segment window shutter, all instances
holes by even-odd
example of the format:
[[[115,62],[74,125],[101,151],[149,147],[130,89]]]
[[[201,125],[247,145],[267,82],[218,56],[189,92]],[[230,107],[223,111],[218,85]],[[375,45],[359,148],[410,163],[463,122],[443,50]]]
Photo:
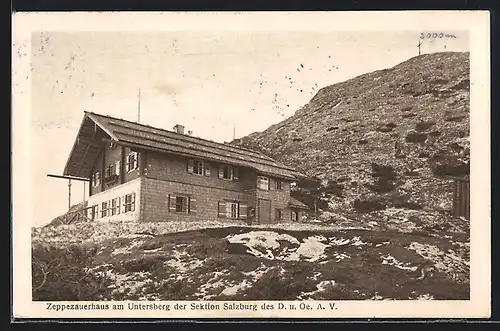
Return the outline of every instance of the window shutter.
[[[206,162],[204,164],[204,175],[209,177],[211,174],[210,169],[211,171],[210,164],[211,163]]]
[[[188,160],[187,172],[189,173],[193,173],[194,169],[194,161],[192,160]]]
[[[246,219],[247,217],[247,205],[245,204],[241,204],[240,202],[239,207],[239,218],[242,219]]]
[[[233,179],[235,180],[239,180],[239,168],[237,167],[233,167]]]
[[[136,169],[138,168],[138,153],[136,152],[134,152],[134,165],[133,163],[134,169]]]
[[[189,206],[188,213],[192,214],[196,214],[196,199],[194,198],[189,198]]]
[[[120,169],[121,163],[120,161],[116,161],[115,170],[115,174],[119,176],[120,174]]]
[[[218,217],[225,217],[226,215],[226,203],[222,202],[218,202]]]
[[[171,212],[175,212],[176,210],[176,197],[172,195],[169,195],[169,211]]]
[[[121,199],[122,197],[123,204],[121,205],[122,213],[123,213],[127,212],[125,211],[126,197],[126,196],[122,196]]]
[[[120,214],[121,204],[121,197],[117,197],[116,200],[117,198],[117,204],[116,213],[119,214]]]
[[[222,179],[223,177],[223,166],[221,166],[223,165],[219,166],[218,171],[218,177]]]
[[[131,198],[131,211],[135,211],[135,193],[136,192],[132,193]]]

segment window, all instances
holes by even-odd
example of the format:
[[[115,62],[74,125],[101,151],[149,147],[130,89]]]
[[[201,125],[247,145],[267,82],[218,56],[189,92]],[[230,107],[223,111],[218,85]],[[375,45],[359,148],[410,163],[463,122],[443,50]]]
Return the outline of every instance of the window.
[[[193,198],[188,196],[180,195],[174,194],[176,195],[170,195],[169,198],[169,209],[171,212],[191,214],[195,214],[196,212],[196,199]]]
[[[93,205],[88,211],[88,217],[90,220],[94,220],[98,218],[98,205]]]
[[[111,202],[111,215],[115,215],[120,214],[120,197],[116,197],[118,198],[114,198]]]
[[[276,191],[277,190],[282,190],[282,181],[278,180],[275,182]]]
[[[95,187],[99,185],[100,185],[101,181],[101,178],[100,171],[97,171],[93,174],[92,179],[92,185]]]
[[[203,161],[199,160],[188,160],[188,167],[187,169],[188,173],[196,174],[199,175],[203,175],[204,173],[204,165]]]
[[[177,196],[175,202],[175,211],[178,212],[186,212],[187,210],[187,197],[181,197]]]
[[[130,193],[132,194],[125,195],[124,198],[123,209],[125,213],[127,212],[134,211],[135,209],[135,193]]]
[[[219,178],[226,180],[238,180],[239,178],[239,173],[238,168],[234,167],[230,165],[221,165],[219,168]]]
[[[282,219],[282,210],[280,209],[276,209],[275,212],[275,220],[277,221],[281,221]]]
[[[238,202],[228,202],[226,205],[226,216],[229,218],[238,218],[239,214]]]
[[[221,177],[221,178],[229,180],[232,180],[233,178],[233,170],[231,166],[225,165],[223,166],[221,166],[221,171],[220,169]]]
[[[298,213],[294,211],[292,211],[291,214],[291,221],[296,222],[298,219]]]
[[[222,218],[239,219],[247,219],[247,209],[248,209],[247,205],[236,201],[221,201],[218,205],[218,216]]]
[[[259,189],[264,190],[269,190],[269,179],[268,177],[258,176],[257,182],[258,181],[257,185]]]
[[[126,168],[127,172],[137,169],[138,165],[138,161],[137,152],[130,152],[127,157],[127,161]]]
[[[105,173],[105,177],[107,178],[115,176],[119,176],[120,170],[120,161],[117,161],[107,167]]]
[[[103,201],[101,205],[101,217],[106,217],[110,215],[110,205],[109,201]]]

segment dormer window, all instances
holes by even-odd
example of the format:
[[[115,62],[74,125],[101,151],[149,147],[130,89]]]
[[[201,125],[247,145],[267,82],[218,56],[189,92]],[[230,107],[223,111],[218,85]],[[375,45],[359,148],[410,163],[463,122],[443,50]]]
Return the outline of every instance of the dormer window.
[[[126,169],[127,171],[128,172],[132,171],[138,168],[138,161],[137,152],[132,152],[128,154],[127,159]]]

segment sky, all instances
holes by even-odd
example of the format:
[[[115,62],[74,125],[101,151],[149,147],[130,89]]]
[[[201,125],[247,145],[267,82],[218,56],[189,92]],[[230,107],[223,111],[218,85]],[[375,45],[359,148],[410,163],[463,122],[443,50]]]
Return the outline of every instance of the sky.
[[[361,74],[390,67],[417,55],[420,32],[397,32],[229,31],[105,32],[36,32],[31,35],[31,129],[33,160],[31,179],[34,192],[34,226],[41,226],[68,210],[68,180],[47,177],[47,174],[62,174],[85,110],[130,120],[137,121],[138,93],[140,88],[140,123],[171,130],[175,124],[182,124],[196,136],[220,142],[232,140],[234,132],[236,138],[262,130],[291,116],[311,99],[319,88],[349,79]],[[469,51],[467,34],[456,32],[454,38],[423,40],[422,54],[445,51]],[[84,196],[82,183],[73,183],[71,204],[81,202]]]

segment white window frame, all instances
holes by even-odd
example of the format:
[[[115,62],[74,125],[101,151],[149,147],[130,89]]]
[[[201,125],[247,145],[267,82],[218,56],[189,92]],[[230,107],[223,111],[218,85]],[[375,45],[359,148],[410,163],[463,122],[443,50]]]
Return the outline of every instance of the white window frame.
[[[126,168],[127,172],[130,172],[138,168],[138,153],[136,152],[130,152],[127,156]],[[133,156],[133,162],[130,161],[131,156]]]
[[[108,166],[107,167],[105,173],[105,177],[108,178],[114,175],[116,175],[116,163],[113,163]]]
[[[178,213],[188,213],[189,205],[189,197],[181,195],[177,195],[176,197],[175,195],[175,212]],[[178,201],[184,202],[179,206],[181,206],[181,210],[178,210]]]
[[[248,214],[250,209],[247,204],[239,201],[228,200],[218,201],[218,208],[217,213],[218,217],[222,218],[231,219],[244,219],[248,218]],[[243,213],[242,211],[243,208]]]
[[[89,207],[87,211],[87,216],[91,221],[95,220],[99,217],[98,210],[98,206],[97,204]]]
[[[110,209],[111,201],[104,201],[102,202],[101,203],[101,216],[102,218],[110,216]]]
[[[296,211],[291,211],[291,221],[296,222],[298,221],[298,212]],[[295,218],[294,216],[295,214]]]
[[[135,193],[131,193],[124,196],[123,206],[124,212],[125,213],[133,211],[135,211]],[[128,200],[130,201],[127,201]]]
[[[226,203],[226,218],[234,219],[238,219],[239,217],[239,204],[238,202],[228,201]]]
[[[231,165],[222,165],[220,166],[222,174],[222,175],[221,179],[226,180],[233,180],[234,178],[234,167]],[[225,177],[225,170],[223,169],[227,169],[228,171],[228,177]]]
[[[111,216],[120,214],[120,199],[121,201],[120,197],[116,197],[110,201],[111,203],[110,210],[111,208]]]
[[[98,170],[93,173],[92,179],[92,183],[93,187],[96,187],[100,185],[101,183],[101,178],[100,171]]]
[[[204,174],[204,162],[203,160],[199,160],[195,159],[196,160],[192,160],[193,164],[193,174],[203,176]],[[198,168],[197,166],[198,164]],[[198,169],[198,173],[197,171]]]
[[[270,178],[265,176],[258,176],[257,179],[257,185],[258,189],[262,190],[269,191],[270,187]],[[265,186],[265,188],[263,184],[266,183]]]
[[[279,180],[276,180],[275,182],[275,186],[276,190],[280,191],[283,190],[283,181]]]

